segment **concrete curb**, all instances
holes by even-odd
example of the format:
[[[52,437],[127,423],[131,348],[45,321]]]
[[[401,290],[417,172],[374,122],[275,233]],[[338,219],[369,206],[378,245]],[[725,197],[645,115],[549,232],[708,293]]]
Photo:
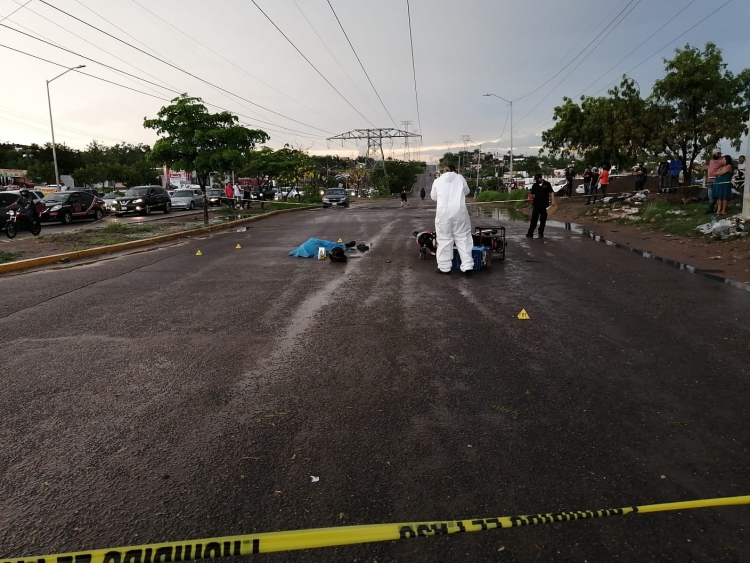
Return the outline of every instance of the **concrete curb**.
[[[285,213],[318,208],[318,206],[310,205],[310,206],[272,211],[264,214],[215,225],[148,238],[100,247],[96,247],[79,251],[39,257],[0,264],[0,274],[32,268],[57,263],[66,258],[72,260],[112,253],[167,242],[194,235],[223,230],[276,215]]]

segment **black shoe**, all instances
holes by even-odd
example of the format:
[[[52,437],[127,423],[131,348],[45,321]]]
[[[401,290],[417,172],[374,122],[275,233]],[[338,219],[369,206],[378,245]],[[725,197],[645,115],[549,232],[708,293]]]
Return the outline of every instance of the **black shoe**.
[[[469,277],[473,275],[473,269],[471,270],[464,271],[462,272],[465,276],[469,276]]]
[[[538,235],[538,238],[544,238],[544,234],[540,232]]]
[[[438,274],[449,275],[450,273],[450,271],[445,272],[441,270],[438,267],[437,272]]]
[[[526,238],[533,238],[533,234],[529,233],[527,233],[526,236]]]

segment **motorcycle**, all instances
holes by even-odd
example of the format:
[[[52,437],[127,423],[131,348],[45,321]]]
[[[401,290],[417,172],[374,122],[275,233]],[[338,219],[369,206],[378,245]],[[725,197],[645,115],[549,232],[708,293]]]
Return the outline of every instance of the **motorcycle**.
[[[42,228],[41,223],[38,217],[35,217],[30,224],[25,214],[23,214],[13,210],[7,210],[8,219],[6,220],[5,231],[8,238],[12,239],[17,235],[19,231],[28,230],[32,235],[37,236],[40,234]]]

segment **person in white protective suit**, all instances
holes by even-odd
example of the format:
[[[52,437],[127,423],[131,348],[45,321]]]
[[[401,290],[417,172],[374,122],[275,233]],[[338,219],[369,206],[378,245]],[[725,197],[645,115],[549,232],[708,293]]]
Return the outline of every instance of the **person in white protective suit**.
[[[469,188],[464,177],[456,173],[454,165],[449,165],[448,170],[433,182],[431,193],[431,199],[437,202],[435,226],[438,247],[437,251],[438,273],[449,274],[452,264],[454,243],[458,250],[461,260],[461,271],[467,274],[471,273],[473,269],[471,225],[469,213],[464,199],[469,193]]]

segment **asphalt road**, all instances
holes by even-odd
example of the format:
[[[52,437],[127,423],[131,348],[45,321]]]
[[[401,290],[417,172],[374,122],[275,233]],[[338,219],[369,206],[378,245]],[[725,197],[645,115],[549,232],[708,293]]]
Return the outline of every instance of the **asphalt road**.
[[[546,240],[527,240],[523,223],[508,223],[508,259],[472,277],[436,275],[434,260],[420,261],[411,232],[432,225],[432,205],[410,198],[410,208],[399,209],[397,200],[285,214],[252,224],[247,231],[221,233],[90,263],[54,267],[0,278],[0,342],[5,353],[0,378],[0,558],[233,534],[355,524],[453,519],[605,508],[748,494],[750,423],[747,415],[750,301],[744,292],[593,241],[569,231],[549,228]],[[735,507],[624,517],[262,556],[265,561],[590,561],[750,561],[750,507]],[[310,236],[366,242],[373,249],[342,264],[286,256]],[[531,319],[516,319],[523,307]]]

